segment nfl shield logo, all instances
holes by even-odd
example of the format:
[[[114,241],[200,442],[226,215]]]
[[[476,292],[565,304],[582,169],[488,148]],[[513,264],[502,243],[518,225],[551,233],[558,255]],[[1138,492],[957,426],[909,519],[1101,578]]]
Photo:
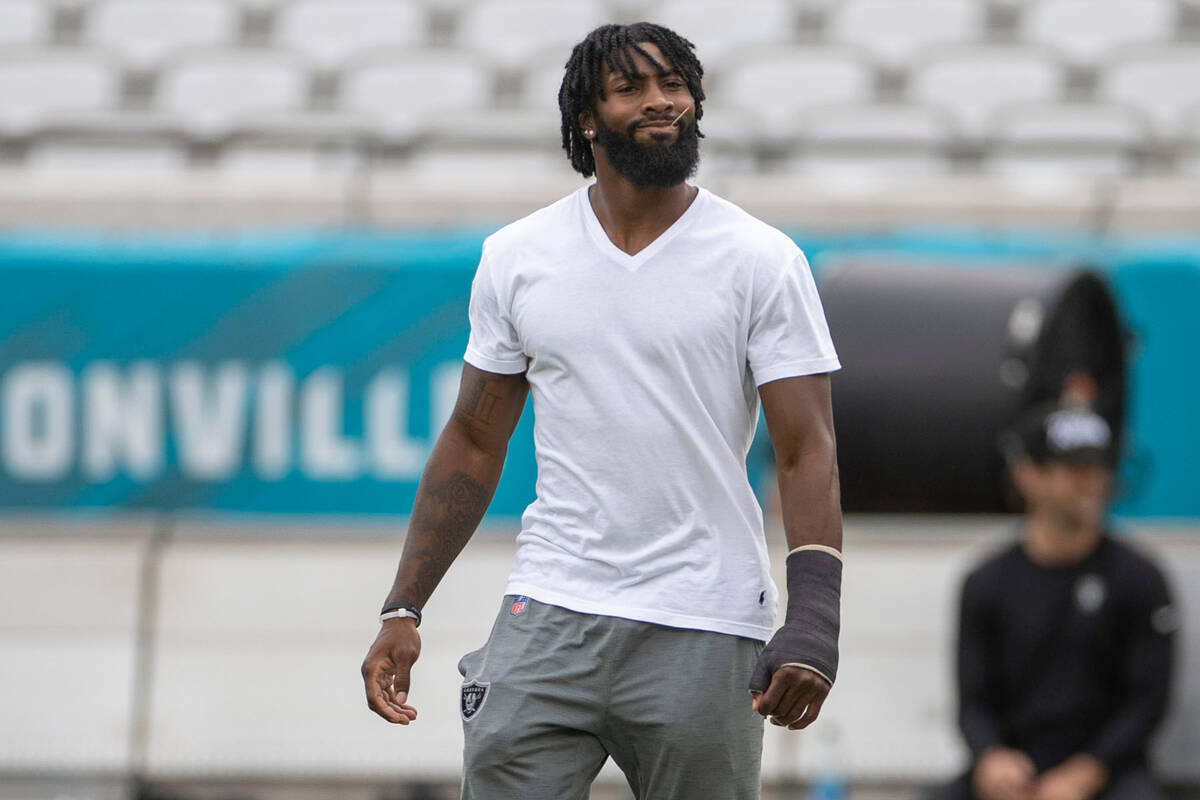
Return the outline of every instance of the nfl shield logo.
[[[461,690],[460,711],[464,721],[469,721],[480,711],[486,700],[490,683],[473,680],[462,685]]]
[[[509,612],[511,616],[517,616],[525,611],[529,600],[528,596],[519,596],[514,599]]]

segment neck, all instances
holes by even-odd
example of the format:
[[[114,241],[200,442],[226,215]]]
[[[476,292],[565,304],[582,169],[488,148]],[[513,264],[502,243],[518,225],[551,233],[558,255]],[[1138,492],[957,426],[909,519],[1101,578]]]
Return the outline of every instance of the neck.
[[[1060,521],[1042,514],[1031,514],[1027,520],[1022,546],[1025,552],[1033,562],[1042,566],[1066,566],[1080,562],[1089,556],[1098,547],[1104,531],[1098,526],[1084,525],[1075,527],[1063,525]]]
[[[668,187],[638,187],[615,171],[603,156],[602,149],[596,148],[596,181],[589,191],[589,199],[597,217],[609,238],[618,248],[632,255],[647,246],[682,216],[697,195],[698,189],[684,182]]]

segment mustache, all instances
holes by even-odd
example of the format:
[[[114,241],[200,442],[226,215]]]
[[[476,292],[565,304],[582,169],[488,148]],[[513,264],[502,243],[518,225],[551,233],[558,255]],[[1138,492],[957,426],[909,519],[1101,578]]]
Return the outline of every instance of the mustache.
[[[637,129],[648,126],[666,124],[675,126],[681,132],[687,128],[685,121],[680,118],[684,115],[673,115],[644,117],[632,121],[627,125],[626,134],[631,138]]]

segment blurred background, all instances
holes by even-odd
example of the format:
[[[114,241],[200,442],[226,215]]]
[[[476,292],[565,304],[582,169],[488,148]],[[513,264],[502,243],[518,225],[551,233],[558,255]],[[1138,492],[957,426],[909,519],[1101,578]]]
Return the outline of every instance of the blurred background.
[[[958,586],[969,563],[1014,537],[995,435],[1025,406],[1056,396],[1076,371],[1094,376],[1098,405],[1123,433],[1118,527],[1166,568],[1185,612],[1175,704],[1156,752],[1160,771],[1178,798],[1200,796],[1200,222],[1200,1],[1174,0],[0,0],[0,447],[0,800],[454,798],[460,759],[456,660],[487,637],[534,477],[530,409],[522,419],[491,514],[428,607],[411,699],[423,715],[412,729],[391,728],[367,711],[358,672],[391,579],[420,470],[457,391],[469,286],[484,235],[580,186],[560,148],[557,90],[569,48],[597,24],[651,19],[692,38],[707,72],[700,183],[790,233],[810,256],[844,366],[833,389],[848,520],[842,676],[816,727],[800,736],[768,731],[763,760],[767,797],[804,798],[813,779],[831,773],[858,798],[910,798],[966,763],[955,725],[952,649]],[[769,446],[759,443],[747,465],[762,495],[777,567],[784,541],[770,493]],[[606,767],[593,797],[627,798],[619,773]]]

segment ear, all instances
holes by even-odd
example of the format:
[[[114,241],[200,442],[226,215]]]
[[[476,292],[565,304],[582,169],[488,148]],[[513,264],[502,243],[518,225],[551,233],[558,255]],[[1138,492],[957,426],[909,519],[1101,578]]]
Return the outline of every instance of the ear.
[[[579,113],[578,122],[580,129],[583,133],[584,137],[590,140],[594,138],[596,127],[595,115],[591,110],[586,110]]]

